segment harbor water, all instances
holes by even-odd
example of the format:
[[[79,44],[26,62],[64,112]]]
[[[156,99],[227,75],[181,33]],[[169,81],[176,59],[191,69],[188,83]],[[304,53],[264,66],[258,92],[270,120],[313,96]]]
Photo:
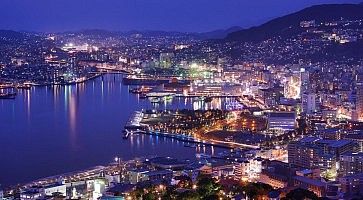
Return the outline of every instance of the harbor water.
[[[126,160],[136,157],[153,156],[169,156],[184,159],[194,159],[197,152],[216,153],[223,150],[209,147],[199,148],[185,147],[184,143],[175,139],[146,135],[135,135],[126,140],[122,139],[122,129],[129,117],[135,110],[150,109],[198,109],[219,108],[223,107],[223,100],[218,99],[208,104],[197,102],[191,99],[175,98],[173,100],[154,105],[145,99],[139,99],[137,95],[129,93],[130,87],[122,84],[122,75],[110,74],[77,85],[33,87],[29,90],[19,90],[16,99],[0,99],[0,184],[6,186],[28,182],[40,178],[88,168],[93,166],[109,164],[116,156]]]

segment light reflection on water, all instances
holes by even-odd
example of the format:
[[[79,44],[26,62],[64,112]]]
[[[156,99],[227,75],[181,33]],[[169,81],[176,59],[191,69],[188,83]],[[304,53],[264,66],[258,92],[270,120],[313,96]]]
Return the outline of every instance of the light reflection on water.
[[[143,109],[193,109],[195,100],[191,99],[174,98],[173,101],[166,101],[165,103],[153,105],[148,101],[129,93],[130,87],[122,85],[122,75],[107,75],[102,78],[94,79],[82,84],[65,86],[34,87],[29,90],[19,90],[16,100],[0,100],[0,146],[1,150],[0,157],[1,163],[7,163],[0,165],[0,184],[6,185],[30,181],[34,179],[109,163],[116,155],[124,159],[130,159],[137,157],[154,155],[178,157],[182,159],[187,158],[194,158],[196,152],[219,153],[221,149],[198,146],[194,148],[184,147],[185,143],[177,140],[160,137],[141,135],[136,135],[127,140],[122,139],[122,129],[132,112]],[[223,106],[223,100],[218,100],[212,107]],[[198,109],[205,108],[206,104],[200,104]]]

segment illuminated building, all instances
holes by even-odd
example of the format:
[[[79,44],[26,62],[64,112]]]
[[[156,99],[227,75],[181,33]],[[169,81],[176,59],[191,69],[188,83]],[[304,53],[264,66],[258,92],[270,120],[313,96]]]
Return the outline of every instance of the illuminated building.
[[[88,44],[78,45],[72,44],[74,43],[69,43],[62,47],[62,51],[63,50],[70,53],[77,52],[87,52],[98,51],[98,47],[92,46]]]
[[[312,21],[301,21],[300,23],[300,27],[305,28],[314,27],[315,25],[315,20],[310,20]]]
[[[300,94],[302,97],[302,94],[308,93],[310,89],[310,81],[309,70],[308,72],[305,68],[301,68],[300,73],[301,86],[300,89]]]
[[[358,120],[363,121],[363,72],[361,72],[357,74],[356,81],[356,89],[357,93],[356,98],[356,109],[358,117]]]
[[[28,189],[21,191],[20,196],[20,200],[33,200],[41,198],[43,195],[43,193],[42,192],[37,189],[39,188],[32,188]]]
[[[292,184],[293,182],[292,178],[295,176],[297,170],[300,170],[301,168],[284,162],[273,160],[275,161],[267,161],[264,165],[258,181],[267,184],[271,185],[274,189],[281,188],[285,188]]]
[[[354,141],[358,144],[358,152],[363,152],[363,131],[358,132],[356,133],[352,133],[343,135],[343,138],[346,139]]]
[[[65,197],[66,195],[66,185],[63,183],[56,183],[52,184],[43,186],[35,187],[28,188],[21,191],[20,198],[22,200],[27,200],[38,199],[42,197],[51,196],[55,194],[53,193],[58,193],[63,196]]]
[[[260,89],[259,93],[263,100],[264,104],[268,106],[269,107],[277,106],[279,103],[280,97],[282,97],[282,94],[283,88],[277,87],[273,87],[275,88],[261,89]]]
[[[308,93],[310,94],[302,94],[302,111],[307,114],[309,115],[314,113],[318,111],[319,101],[316,94]]]
[[[299,74],[293,74],[293,75],[286,78],[286,81],[284,85],[284,95],[286,98],[290,98],[295,99],[300,98],[301,79],[301,78]]]
[[[189,48],[189,45],[182,44],[178,44],[174,46],[175,51],[176,50],[180,50],[184,49]]]
[[[262,161],[264,161],[260,158],[256,158],[248,160],[247,160],[241,163],[238,163],[235,167],[234,175],[236,180],[247,180],[251,181],[258,180],[260,176],[260,174],[262,170]]]
[[[297,187],[301,188],[314,192],[318,197],[322,197],[326,195],[327,184],[326,183],[319,180],[312,179],[307,177],[299,176],[295,176],[294,181],[294,186]]]
[[[339,178],[339,182],[341,185],[341,189],[343,193],[354,194],[354,193],[358,193],[363,190],[363,173],[358,173],[360,174],[355,174],[346,176]]]
[[[106,187],[106,180],[101,178],[99,178],[97,179],[85,181],[87,182],[87,187],[88,191],[92,191],[92,199],[95,200],[101,197],[103,192],[105,191]]]
[[[337,110],[323,109],[322,111],[321,109],[322,114],[322,118],[325,120],[331,119],[335,119],[337,116]]]
[[[363,173],[363,152],[356,153],[348,152],[340,156],[340,164],[339,175],[344,176],[351,175],[359,173]]]
[[[131,198],[127,198],[130,194],[131,193],[136,190],[136,185],[123,183],[122,184],[118,184],[114,186],[107,189],[100,199],[103,200],[122,200],[129,199]]]
[[[247,113],[241,113],[240,118],[241,125],[242,129],[253,131],[261,131],[266,129],[266,119],[262,117],[255,116],[251,114]],[[254,108],[250,108],[251,110]],[[257,108],[256,110],[258,110]]]
[[[284,131],[295,130],[295,125],[296,123],[295,118],[295,113],[293,112],[273,112],[268,115],[268,129],[271,130],[280,130]]]
[[[45,195],[50,196],[54,193],[59,193],[63,195],[61,196],[66,196],[66,185],[62,183],[56,183],[54,184],[48,185],[44,187],[44,193]]]
[[[303,144],[303,145],[293,142],[291,142],[288,146],[288,159],[289,163],[293,164],[310,169],[319,168],[325,171],[326,170],[331,169],[335,167],[335,159],[334,155],[328,154],[323,154],[323,153],[320,148],[315,147],[312,145]]]
[[[131,184],[135,184],[140,182],[149,181],[154,182],[165,180],[171,180],[173,176],[173,171],[169,170],[155,170],[143,169],[139,169],[137,170],[132,170],[128,172],[128,174],[129,180]]]
[[[290,164],[294,164],[303,167],[311,169],[318,168],[323,171],[331,169],[334,170],[336,169],[337,162],[342,154],[356,151],[357,145],[356,143],[350,140],[344,140],[346,139],[338,140],[333,140],[321,139],[317,137],[306,137],[298,141],[293,141],[288,144],[288,160]]]

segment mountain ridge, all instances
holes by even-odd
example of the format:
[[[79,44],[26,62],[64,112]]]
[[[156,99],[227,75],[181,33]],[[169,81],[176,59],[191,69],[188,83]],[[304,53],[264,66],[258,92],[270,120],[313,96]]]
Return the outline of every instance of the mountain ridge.
[[[259,41],[280,35],[287,35],[299,33],[303,29],[299,26],[298,26],[301,21],[317,20],[319,22],[335,20],[342,18],[347,19],[363,19],[363,3],[359,4],[325,4],[312,6],[301,10],[297,12],[273,19],[263,24],[239,31],[233,32],[227,35],[224,39],[228,41]]]

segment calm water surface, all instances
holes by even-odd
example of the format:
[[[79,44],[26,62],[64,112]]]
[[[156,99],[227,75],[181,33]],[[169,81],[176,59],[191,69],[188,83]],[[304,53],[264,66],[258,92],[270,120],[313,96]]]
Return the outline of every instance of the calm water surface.
[[[131,113],[136,110],[155,108],[149,101],[139,100],[137,96],[129,93],[129,87],[122,85],[122,75],[106,75],[102,78],[98,78],[79,85],[46,87],[34,87],[30,90],[19,91],[17,98],[13,100],[0,100],[0,184],[5,185],[28,182],[35,179],[110,163],[116,155],[124,159],[129,159],[142,156],[170,156],[180,158],[194,158],[197,149],[184,147],[183,142],[165,138],[143,135],[135,136],[128,140],[122,140],[121,131]],[[206,104],[180,99],[175,99],[171,102],[159,105],[156,109],[195,108],[209,108]],[[222,106],[222,100],[213,101],[212,107],[218,107]],[[200,150],[209,153],[222,150],[208,148]]]

